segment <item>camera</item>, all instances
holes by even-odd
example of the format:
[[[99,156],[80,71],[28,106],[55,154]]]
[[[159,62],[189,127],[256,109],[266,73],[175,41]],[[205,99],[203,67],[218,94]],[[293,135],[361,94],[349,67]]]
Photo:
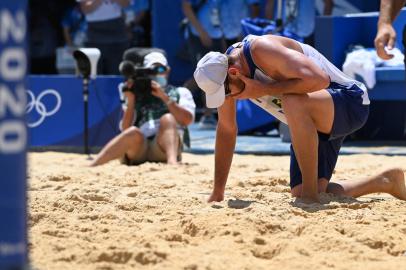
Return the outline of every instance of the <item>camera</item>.
[[[155,67],[148,65],[146,66],[144,62],[145,58],[152,53],[161,53],[165,58],[165,51],[161,49],[157,48],[151,48],[135,47],[126,50],[123,55],[123,60],[119,66],[120,73],[124,76],[126,81],[124,87],[121,91],[131,91],[139,97],[151,95],[151,78],[159,73],[165,72],[167,68],[162,66]]]
[[[136,66],[130,60],[125,60],[120,63],[119,69],[121,73],[126,79],[126,84],[122,91],[131,91],[138,96],[144,97],[151,94],[151,76],[155,76],[161,72],[163,67],[154,67],[148,68]]]
[[[95,48],[82,48],[78,49],[73,52],[73,56],[76,60],[76,64],[77,72],[87,79],[90,77],[94,79],[96,77],[97,71],[97,64],[101,54],[99,49]]]

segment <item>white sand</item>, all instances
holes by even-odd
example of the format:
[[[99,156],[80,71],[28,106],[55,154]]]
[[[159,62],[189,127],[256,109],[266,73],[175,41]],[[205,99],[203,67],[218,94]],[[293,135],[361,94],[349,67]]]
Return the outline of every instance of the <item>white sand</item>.
[[[32,264],[39,269],[273,269],[397,269],[406,269],[406,202],[397,200],[389,196],[377,195],[356,200],[323,195],[324,204],[301,208],[291,200],[288,185],[288,175],[289,157],[255,156],[235,156],[225,200],[221,203],[209,204],[205,202],[211,189],[214,162],[212,155],[184,155],[184,165],[173,167],[162,164],[146,164],[136,167],[128,167],[115,162],[96,168],[85,167],[88,162],[83,155],[49,152],[30,154],[29,207],[29,239]],[[334,177],[349,180],[373,174],[392,166],[406,166],[406,157],[393,157],[365,155],[341,156]]]

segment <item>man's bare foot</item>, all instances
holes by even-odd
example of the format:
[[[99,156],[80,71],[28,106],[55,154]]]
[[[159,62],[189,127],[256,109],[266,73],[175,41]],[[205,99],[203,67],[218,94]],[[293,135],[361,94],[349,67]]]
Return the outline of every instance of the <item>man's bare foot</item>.
[[[178,165],[179,164],[175,159],[174,161],[168,160],[167,163],[169,165]]]
[[[318,197],[305,197],[301,196],[303,197],[298,198],[301,203],[307,204],[320,203],[320,201]]]
[[[312,204],[313,203],[320,203],[319,195],[317,191],[315,193],[311,192],[306,192],[303,190],[302,190],[300,198],[302,203]]]
[[[213,202],[220,202],[224,200],[224,192],[219,192],[213,191],[207,201],[208,203]]]
[[[406,190],[404,173],[402,169],[396,168],[394,169],[390,169],[382,173],[380,178],[377,180],[381,182],[380,183],[380,184],[385,185],[385,189],[387,189],[387,192],[393,196],[397,198],[402,200],[406,200]]]

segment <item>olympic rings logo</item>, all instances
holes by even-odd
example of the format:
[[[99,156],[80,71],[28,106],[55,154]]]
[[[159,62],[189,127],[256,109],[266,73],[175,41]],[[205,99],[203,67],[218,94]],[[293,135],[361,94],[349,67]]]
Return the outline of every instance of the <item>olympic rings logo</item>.
[[[36,112],[39,116],[40,115],[39,119],[34,122],[30,123],[28,123],[28,127],[32,128],[37,127],[43,123],[46,117],[52,116],[53,115],[57,112],[58,112],[61,106],[62,100],[60,95],[56,90],[52,89],[46,89],[38,95],[37,99],[32,92],[33,91],[27,90],[28,97],[29,95],[30,102],[27,103],[26,112],[27,114],[34,110],[34,108]],[[49,110],[42,101],[43,98],[48,95],[53,96],[54,96],[56,100],[56,104],[52,110]]]

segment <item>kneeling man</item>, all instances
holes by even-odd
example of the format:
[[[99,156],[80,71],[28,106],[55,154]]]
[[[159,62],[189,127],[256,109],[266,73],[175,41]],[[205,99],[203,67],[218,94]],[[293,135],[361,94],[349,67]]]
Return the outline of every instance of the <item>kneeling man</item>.
[[[249,35],[241,42],[230,47],[225,54],[210,52],[199,61],[194,76],[200,88],[205,92],[207,107],[218,108],[219,119],[217,129],[215,152],[215,165],[214,188],[208,201],[220,201],[224,199],[224,191],[234,151],[237,133],[236,114],[236,99],[249,99],[288,125],[292,138],[290,173],[291,194],[308,202],[319,202],[319,192],[326,192],[356,197],[375,192],[387,192],[398,198],[406,200],[406,192],[403,170],[399,169],[392,169],[375,176],[356,181],[342,181],[330,182],[337,160],[340,148],[345,137],[363,126],[368,117],[370,103],[366,89],[363,84],[348,77],[311,46],[283,37],[270,35],[260,36]]]

